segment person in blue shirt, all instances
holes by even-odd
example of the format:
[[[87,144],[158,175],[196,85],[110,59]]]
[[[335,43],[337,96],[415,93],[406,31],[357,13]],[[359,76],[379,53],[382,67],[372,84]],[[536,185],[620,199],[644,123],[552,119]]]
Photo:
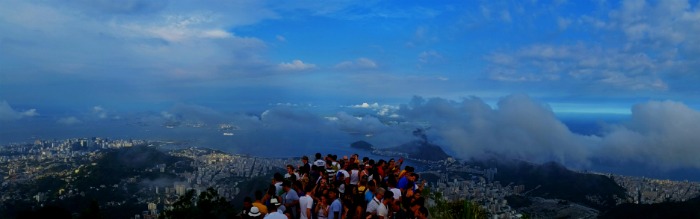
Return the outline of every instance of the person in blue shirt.
[[[338,191],[334,189],[331,189],[328,194],[330,199],[334,200],[331,205],[328,214],[328,219],[340,219],[342,215],[342,211],[343,209],[342,204],[339,197],[338,196]]]

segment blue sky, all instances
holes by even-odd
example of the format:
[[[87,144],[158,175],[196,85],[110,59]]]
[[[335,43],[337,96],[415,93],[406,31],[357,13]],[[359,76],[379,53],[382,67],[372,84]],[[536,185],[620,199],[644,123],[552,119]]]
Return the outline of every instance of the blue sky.
[[[216,106],[223,101],[239,101],[243,105],[264,105],[280,102],[293,102],[336,105],[363,102],[402,103],[414,95],[455,99],[474,96],[493,102],[508,94],[523,93],[550,104],[557,110],[567,111],[566,107],[600,112],[602,106],[618,113],[641,101],[669,99],[696,106],[700,43],[700,15],[697,2],[673,1],[498,1],[413,1],[405,2],[383,1],[293,1],[143,1],[77,1],[57,2],[4,0],[0,11],[0,99],[12,105],[33,108],[46,105],[79,106],[108,105],[115,108],[131,105],[190,103]]]
[[[488,154],[503,154],[536,161],[555,160],[575,166],[588,166],[594,158],[646,163],[659,169],[700,168],[700,162],[688,154],[700,154],[700,138],[686,130],[700,130],[700,73],[700,6],[697,1],[601,1],[250,1],[86,0],[52,1],[0,0],[0,123],[0,137],[9,138],[23,130],[36,137],[49,136],[52,130],[116,121],[122,124],[160,124],[177,120],[217,123],[231,121],[256,132],[229,144],[243,145],[263,141],[270,147],[290,141],[299,144],[335,144],[355,137],[346,133],[373,135],[373,141],[392,146],[411,139],[411,127],[399,127],[388,121],[435,125],[428,133],[437,142],[461,157]],[[623,114],[629,117],[618,124],[600,124],[601,134],[593,136],[571,132],[556,115],[585,114],[595,122],[594,114]],[[268,138],[294,128],[299,136],[327,135],[331,142]],[[57,126],[53,128],[20,128],[20,124],[38,124],[40,118]]]

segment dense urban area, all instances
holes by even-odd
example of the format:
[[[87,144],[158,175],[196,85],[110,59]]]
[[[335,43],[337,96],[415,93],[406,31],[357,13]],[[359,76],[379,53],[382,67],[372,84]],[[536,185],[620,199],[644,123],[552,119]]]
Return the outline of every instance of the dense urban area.
[[[229,202],[241,202],[244,195],[249,197],[256,180],[268,182],[274,172],[286,173],[286,165],[301,165],[300,157],[278,158],[268,158],[226,153],[218,150],[178,145],[173,142],[95,138],[79,138],[60,140],[37,140],[31,143],[11,144],[0,147],[0,199],[4,204],[1,211],[10,214],[12,210],[23,206],[30,209],[41,207],[47,204],[70,200],[80,200],[85,197],[96,197],[101,208],[112,209],[129,218],[157,218],[162,211],[170,209],[177,200],[189,190],[203,191],[211,187]],[[537,213],[536,207],[513,206],[509,201],[532,195],[529,201],[541,206],[551,205],[556,208],[587,218],[594,218],[600,213],[598,209],[578,203],[571,203],[555,197],[534,197],[541,185],[531,186],[517,180],[502,181],[503,168],[467,163],[450,157],[442,160],[426,160],[410,158],[421,165],[415,169],[432,193],[425,205],[435,205],[435,193],[444,201],[468,200],[478,204],[492,218],[519,218],[526,214],[547,217],[545,213]],[[696,182],[663,180],[598,173],[585,173],[612,179],[625,190],[626,196],[615,197],[614,205],[625,203],[648,204],[676,201],[681,202],[697,197],[700,193],[700,183]],[[165,152],[166,156],[152,155],[148,150],[110,157],[107,152],[119,151],[139,146]],[[607,204],[604,197],[588,194],[585,198],[589,203]],[[362,151],[368,156],[403,154],[375,150],[371,155],[369,151]],[[125,168],[132,172],[122,172],[111,168]],[[111,171],[109,176],[98,175],[105,171]],[[108,167],[123,164],[127,166]],[[111,196],[119,193],[125,196]]]

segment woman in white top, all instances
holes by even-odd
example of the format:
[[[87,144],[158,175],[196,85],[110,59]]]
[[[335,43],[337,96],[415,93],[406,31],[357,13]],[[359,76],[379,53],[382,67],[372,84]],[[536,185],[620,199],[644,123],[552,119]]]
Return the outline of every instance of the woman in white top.
[[[317,215],[318,219],[327,219],[330,206],[328,203],[326,196],[321,196],[321,199],[316,206],[315,212],[317,212]]]
[[[351,164],[350,165],[351,169],[350,174],[350,181],[349,183],[354,186],[356,187],[360,180],[360,174],[359,167],[357,164],[353,163]]]

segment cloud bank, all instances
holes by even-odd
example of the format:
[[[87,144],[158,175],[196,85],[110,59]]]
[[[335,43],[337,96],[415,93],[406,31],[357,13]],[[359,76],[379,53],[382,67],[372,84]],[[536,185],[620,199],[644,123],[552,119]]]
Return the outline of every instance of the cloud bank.
[[[39,115],[36,109],[29,109],[25,111],[17,111],[10,106],[8,102],[4,101],[3,101],[1,102],[0,103],[0,121],[9,121],[21,119],[27,117],[33,117]]]

